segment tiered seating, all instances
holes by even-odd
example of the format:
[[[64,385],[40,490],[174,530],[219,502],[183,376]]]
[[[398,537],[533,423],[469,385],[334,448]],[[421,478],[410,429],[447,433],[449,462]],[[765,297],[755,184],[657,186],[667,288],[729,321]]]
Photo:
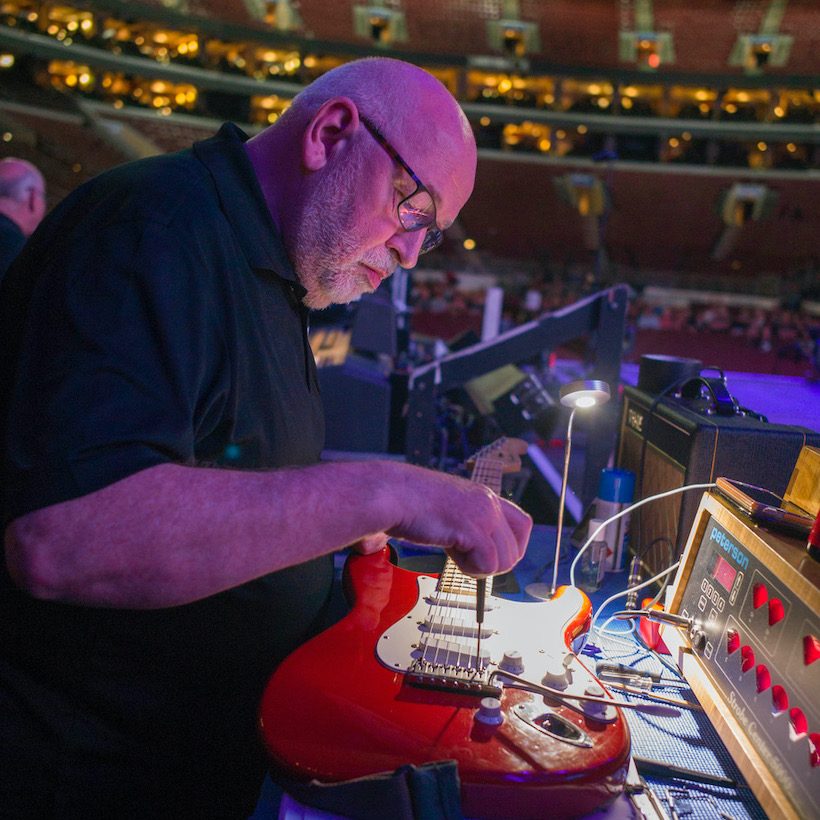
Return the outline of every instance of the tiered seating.
[[[84,181],[109,168],[125,161],[129,158],[96,134],[79,115],[52,116],[47,112],[24,111],[20,110],[4,111],[0,105],[4,122],[11,124],[12,132],[15,124],[22,126],[27,132],[36,135],[33,144],[20,140],[13,140],[5,146],[4,154],[18,156],[32,162],[42,170],[48,182],[48,195],[49,205],[53,205]]]
[[[172,117],[147,117],[141,112],[137,115],[130,115],[125,108],[117,112],[113,110],[97,115],[105,119],[120,121],[142,134],[163,152],[171,152],[190,147],[195,142],[212,136],[219,127],[219,123],[209,120],[203,120],[201,125],[190,121],[180,122],[178,118]]]

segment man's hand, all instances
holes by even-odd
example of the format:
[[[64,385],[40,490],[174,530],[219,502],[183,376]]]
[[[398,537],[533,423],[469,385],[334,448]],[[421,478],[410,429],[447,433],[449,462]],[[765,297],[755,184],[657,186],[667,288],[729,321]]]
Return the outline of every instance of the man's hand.
[[[532,518],[512,502],[500,497],[482,485],[449,475],[402,464],[400,478],[382,491],[389,496],[387,500],[399,509],[399,521],[387,530],[389,534],[415,543],[439,546],[445,549],[463,572],[475,577],[484,577],[509,571],[520,560],[526,549],[532,527]]]

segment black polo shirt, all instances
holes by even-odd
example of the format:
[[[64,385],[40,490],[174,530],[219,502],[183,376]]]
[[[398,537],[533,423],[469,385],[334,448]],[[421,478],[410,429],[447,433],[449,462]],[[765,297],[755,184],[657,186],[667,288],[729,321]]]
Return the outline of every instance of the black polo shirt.
[[[324,426],[301,289],[268,212],[237,128],[226,124],[215,137],[177,154],[129,163],[97,177],[73,193],[40,225],[0,290],[2,410],[5,424],[4,523],[37,508],[87,494],[147,467],[166,462],[258,469],[317,462],[323,441]],[[16,763],[0,777],[0,788],[38,772],[31,785],[55,812],[68,816],[138,815],[173,803],[227,817],[252,807],[262,770],[254,718],[261,691],[275,664],[312,630],[331,589],[332,559],[328,556],[186,606],[150,611],[97,609],[41,602],[16,589],[3,568],[0,583],[0,745],[15,750]]]

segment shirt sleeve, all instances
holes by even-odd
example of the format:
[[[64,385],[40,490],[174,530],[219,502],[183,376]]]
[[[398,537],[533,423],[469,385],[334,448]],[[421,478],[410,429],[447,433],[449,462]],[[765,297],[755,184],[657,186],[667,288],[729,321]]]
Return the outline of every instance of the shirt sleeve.
[[[220,373],[225,367],[223,336],[215,294],[214,274],[208,272],[205,243],[169,224],[125,221],[107,225],[94,235],[63,242],[41,272],[30,304],[8,419],[6,511],[7,521],[34,509],[87,494],[139,471],[163,462],[194,464],[197,424],[219,398]]]

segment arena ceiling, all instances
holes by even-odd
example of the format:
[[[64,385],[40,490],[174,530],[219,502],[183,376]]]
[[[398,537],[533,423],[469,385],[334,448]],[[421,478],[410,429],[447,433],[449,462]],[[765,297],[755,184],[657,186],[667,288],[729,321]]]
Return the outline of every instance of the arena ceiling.
[[[814,0],[383,0],[140,0],[103,0],[74,4],[124,16],[200,28],[225,39],[257,32],[261,42],[349,58],[375,53],[404,57],[449,76],[479,134],[480,155],[476,189],[443,250],[446,264],[484,268],[580,266],[606,274],[621,266],[626,275],[642,270],[652,276],[686,276],[702,285],[721,275],[739,281],[767,276],[771,279],[817,265],[820,128],[805,118],[793,127],[766,114],[761,122],[723,122],[716,108],[731,94],[763,94],[774,111],[789,88],[801,89],[815,115],[820,105],[818,54],[820,50],[820,5]],[[504,95],[476,99],[468,87],[472,71],[512,78],[548,77],[556,94],[580,83],[610,83],[613,101],[628,87],[657,88],[668,99],[674,86],[716,90],[715,116],[697,121],[617,116],[608,111],[568,108],[537,113]],[[730,147],[757,157],[747,168],[714,161],[728,133]],[[699,162],[676,156],[687,141],[710,160]],[[539,140],[553,145],[547,155],[520,149]],[[532,130],[508,134],[497,121],[516,126],[535,122]],[[770,162],[772,154],[789,159],[788,151],[801,156],[801,163]],[[647,162],[640,155],[648,144],[661,161]],[[462,249],[465,239],[475,240],[475,252]],[[556,150],[560,140],[576,143],[567,150]],[[588,128],[586,151],[576,149]]]

